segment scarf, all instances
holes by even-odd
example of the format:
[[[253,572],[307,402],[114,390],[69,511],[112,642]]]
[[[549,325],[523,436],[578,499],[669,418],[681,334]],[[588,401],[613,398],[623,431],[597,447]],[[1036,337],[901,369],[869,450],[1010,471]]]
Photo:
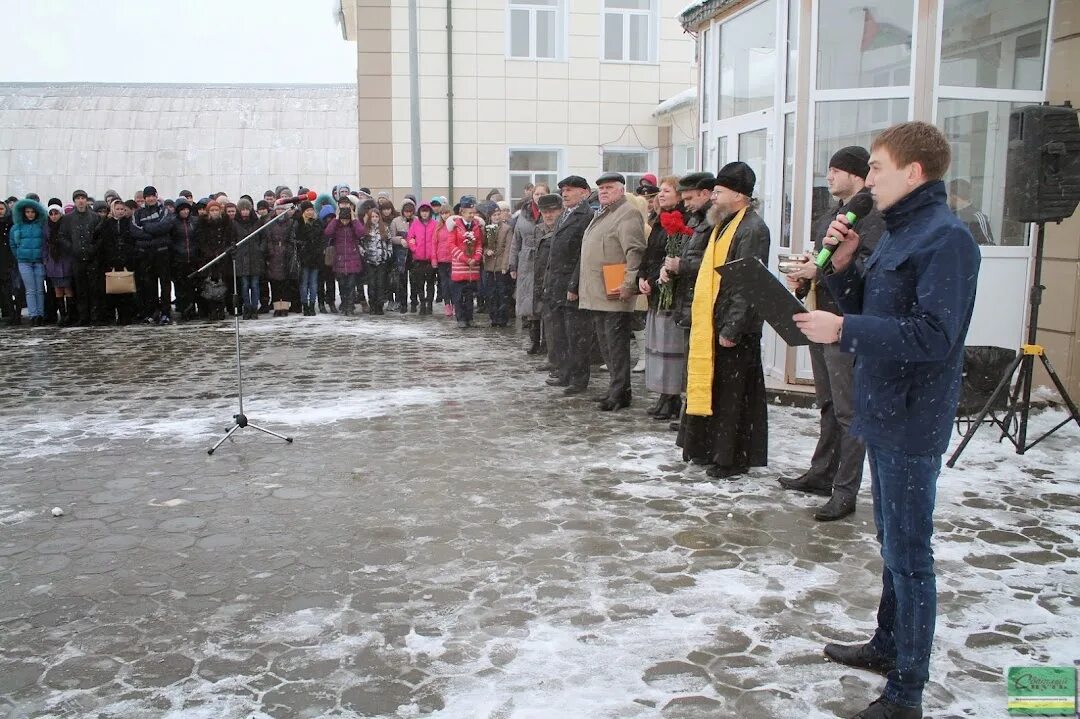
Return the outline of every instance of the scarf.
[[[687,374],[687,414],[695,416],[713,416],[712,399],[715,351],[715,332],[713,312],[722,279],[715,269],[725,263],[734,236],[746,212],[744,207],[722,228],[718,225],[713,229],[696,278],[691,313],[690,343]]]

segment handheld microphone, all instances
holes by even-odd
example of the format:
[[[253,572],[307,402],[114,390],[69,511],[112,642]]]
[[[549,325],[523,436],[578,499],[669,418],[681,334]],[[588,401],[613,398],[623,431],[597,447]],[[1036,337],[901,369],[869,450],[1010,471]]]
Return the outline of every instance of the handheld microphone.
[[[854,227],[857,222],[873,210],[873,198],[869,192],[860,192],[854,196],[850,202],[845,216],[850,227]],[[824,268],[830,259],[836,247],[827,245],[823,244],[823,248],[817,256],[815,263],[818,268]],[[840,240],[832,235],[824,239]]]
[[[277,206],[291,204],[306,201],[313,201],[317,198],[317,194],[313,191],[309,191],[306,193],[292,197],[282,198],[275,201],[274,205]]]

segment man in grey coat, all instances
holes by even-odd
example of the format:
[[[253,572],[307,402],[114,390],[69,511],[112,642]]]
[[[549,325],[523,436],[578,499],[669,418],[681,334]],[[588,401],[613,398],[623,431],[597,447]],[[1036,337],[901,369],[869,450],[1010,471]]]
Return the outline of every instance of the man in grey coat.
[[[809,345],[820,417],[820,436],[808,470],[798,478],[782,478],[779,483],[786,489],[829,497],[829,501],[814,514],[817,521],[832,521],[844,518],[854,512],[863,474],[865,448],[862,440],[850,434],[850,426],[854,416],[854,356],[841,350],[838,344],[814,344]],[[858,145],[840,148],[831,158],[826,178],[830,194],[841,202],[838,207],[822,213],[812,225],[810,239],[819,252],[833,218],[842,213],[856,194],[866,192],[865,179],[869,171],[869,152]],[[815,307],[838,315],[843,314],[824,280],[822,271],[809,259],[787,276],[788,285],[801,298],[809,295],[812,281]],[[881,213],[875,209],[864,218],[858,218],[858,231],[862,240],[854,261],[860,266],[871,255],[885,229]]]
[[[611,411],[630,406],[631,397],[631,373],[630,350],[631,325],[638,270],[647,244],[642,214],[625,198],[625,179],[621,174],[612,172],[602,175],[597,181],[600,209],[585,231],[582,241],[581,256],[576,276],[570,281],[578,286],[577,292],[567,292],[567,300],[579,302],[579,309],[592,312],[593,322],[603,357],[609,369],[610,381],[608,392],[599,401],[601,411]],[[609,296],[605,283],[605,266],[622,265],[623,280],[616,293]]]

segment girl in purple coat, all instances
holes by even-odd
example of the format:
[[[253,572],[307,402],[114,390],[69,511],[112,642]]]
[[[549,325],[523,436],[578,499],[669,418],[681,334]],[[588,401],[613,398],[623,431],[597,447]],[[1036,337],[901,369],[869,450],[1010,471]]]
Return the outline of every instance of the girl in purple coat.
[[[358,219],[353,219],[352,202],[344,202],[339,206],[337,215],[325,227],[324,234],[328,239],[328,243],[335,248],[333,269],[337,278],[341,299],[341,312],[346,315],[354,315],[357,288],[363,265],[362,253],[359,242],[365,233],[363,225]]]
[[[70,312],[74,307],[74,257],[62,244],[60,238],[60,222],[63,215],[62,207],[56,203],[48,207],[46,241],[43,256],[45,274],[49,284],[53,289],[56,300],[58,326],[66,326],[69,322]]]

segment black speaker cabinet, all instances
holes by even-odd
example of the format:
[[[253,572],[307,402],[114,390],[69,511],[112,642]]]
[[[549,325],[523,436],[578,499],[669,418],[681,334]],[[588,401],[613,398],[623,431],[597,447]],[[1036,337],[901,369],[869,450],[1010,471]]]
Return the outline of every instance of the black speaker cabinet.
[[[1038,105],[1022,107],[1013,111],[1010,116],[1008,155],[1004,214],[1006,218],[1020,222],[1036,222],[1059,221],[1072,215],[1080,201],[1080,125],[1076,109],[1067,104],[1063,106]]]

